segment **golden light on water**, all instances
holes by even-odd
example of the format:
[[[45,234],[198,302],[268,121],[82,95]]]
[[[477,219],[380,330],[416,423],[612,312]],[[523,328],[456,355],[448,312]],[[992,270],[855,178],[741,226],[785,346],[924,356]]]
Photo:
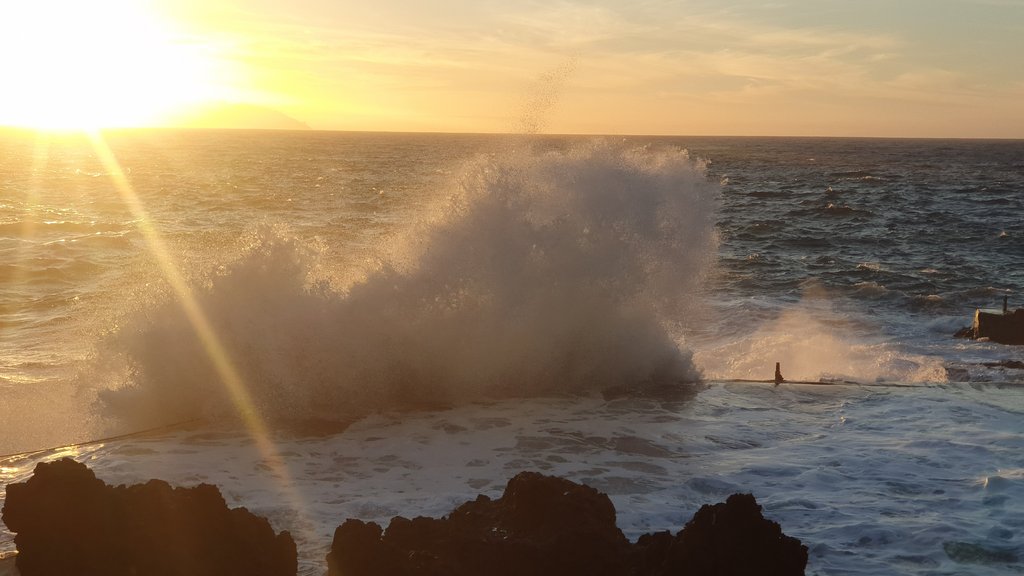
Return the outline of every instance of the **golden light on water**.
[[[133,216],[148,248],[182,308],[198,339],[202,345],[230,399],[247,430],[267,464],[280,483],[282,489],[292,508],[302,514],[305,509],[301,497],[296,490],[288,469],[271,437],[270,433],[230,355],[178,268],[171,254],[113,153],[99,132],[93,131],[88,134],[97,155],[122,200]]]
[[[0,52],[3,56],[4,90],[0,90],[0,124],[49,131],[70,131],[86,135],[120,199],[130,213],[148,249],[204,349],[231,403],[294,509],[302,511],[301,497],[295,492],[290,475],[253,400],[228,351],[179,270],[178,265],[114,155],[100,133],[100,128],[162,125],[196,107],[232,98],[236,71],[211,52],[210,44],[193,37],[160,12],[155,0],[97,0],[91,3],[74,0],[41,0],[37,2],[6,2],[0,5]],[[47,163],[51,135],[40,133],[32,159],[34,174]],[[26,219],[21,237],[34,237],[33,219]],[[35,205],[29,190],[28,206]]]

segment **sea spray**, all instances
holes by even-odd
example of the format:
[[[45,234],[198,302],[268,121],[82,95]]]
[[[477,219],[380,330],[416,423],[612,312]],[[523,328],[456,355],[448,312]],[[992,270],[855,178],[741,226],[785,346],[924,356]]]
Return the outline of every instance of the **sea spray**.
[[[700,378],[689,351],[677,344],[673,330],[692,306],[696,289],[716,250],[714,218],[719,187],[705,179],[704,166],[681,149],[636,147],[597,141],[564,151],[521,150],[479,159],[466,168],[440,214],[411,232],[408,240],[389,249],[385,265],[342,290],[314,279],[312,259],[300,243],[268,227],[261,229],[243,257],[220,268],[192,294],[247,391],[254,408],[271,419],[348,418],[386,407],[447,405],[484,398],[580,393],[613,387],[692,382]],[[102,401],[122,417],[150,423],[232,413],[237,399],[223,387],[212,360],[178,302],[168,300],[130,317],[110,340],[112,353],[124,356],[130,371],[124,386],[103,394]]]
[[[713,343],[709,342],[695,351],[694,358],[708,378],[718,380],[743,379],[770,379],[776,362],[781,364],[783,376],[792,381],[834,381],[924,383],[947,381],[947,372],[940,358],[905,352],[896,345],[880,340],[876,327],[840,311],[838,297],[814,281],[806,281],[800,302],[777,311],[774,317],[759,324],[753,323],[740,335]]]
[[[560,65],[540,75],[525,95],[514,131],[519,134],[541,134],[551,116],[552,109],[556,106],[563,91],[565,83],[573,74],[577,66],[577,60],[574,56]]]

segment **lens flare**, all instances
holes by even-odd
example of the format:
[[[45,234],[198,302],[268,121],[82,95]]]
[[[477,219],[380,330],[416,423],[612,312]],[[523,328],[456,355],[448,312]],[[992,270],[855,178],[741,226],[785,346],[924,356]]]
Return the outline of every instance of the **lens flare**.
[[[199,341],[203,346],[245,427],[274,475],[280,481],[281,487],[293,508],[303,515],[306,508],[299,493],[295,489],[288,468],[272,440],[267,426],[260,415],[244,382],[221,341],[178,268],[174,260],[115,156],[98,131],[89,131],[88,135],[97,155],[118,193],[136,221],[138,228],[164,277],[178,300]]]

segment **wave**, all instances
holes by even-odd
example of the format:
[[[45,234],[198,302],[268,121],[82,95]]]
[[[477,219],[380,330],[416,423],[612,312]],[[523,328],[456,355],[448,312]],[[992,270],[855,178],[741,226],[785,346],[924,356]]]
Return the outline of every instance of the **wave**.
[[[282,419],[347,418],[382,409],[452,404],[489,398],[581,393],[613,387],[692,382],[701,378],[689,351],[677,343],[676,329],[694,303],[697,287],[716,252],[715,216],[720,188],[705,177],[705,165],[678,148],[637,148],[597,141],[566,151],[517,151],[476,160],[465,169],[439,214],[413,229],[407,240],[387,249],[386,263],[343,290],[332,286],[316,273],[325,265],[311,248],[272,227],[259,228],[242,258],[224,265],[193,288],[193,296],[261,414]],[[102,406],[119,416],[146,424],[233,413],[232,401],[181,305],[166,299],[130,315],[106,341],[101,356],[122,359],[128,370],[124,385],[100,394]]]
[[[837,204],[830,202],[822,205],[816,200],[804,202],[803,204],[811,207],[790,212],[790,218],[795,217],[802,219],[823,217],[836,219],[851,218],[868,219],[874,217],[874,213],[869,210],[860,209],[846,204]]]
[[[826,309],[820,305],[804,301],[799,305],[785,310],[772,321],[765,322],[754,331],[699,350],[695,356],[708,378],[721,380],[742,379],[771,379],[774,362],[780,362],[783,375],[791,381],[832,381],[926,383],[947,382],[947,371],[940,358],[908,352],[891,343],[878,341],[877,336],[863,336],[868,330],[851,317]]]
[[[128,224],[87,221],[47,220],[39,221],[20,219],[16,221],[0,222],[0,234],[12,237],[21,237],[27,234],[56,235],[119,234],[127,233],[130,229]]]

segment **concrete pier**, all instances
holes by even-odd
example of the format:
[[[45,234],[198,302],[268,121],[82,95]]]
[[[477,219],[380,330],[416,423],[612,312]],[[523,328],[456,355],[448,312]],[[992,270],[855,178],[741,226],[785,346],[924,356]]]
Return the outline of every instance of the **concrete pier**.
[[[1003,310],[985,309],[977,309],[975,313],[971,331],[974,339],[986,338],[996,343],[1020,345],[1024,343],[1024,309],[1009,310],[1004,299]]]

